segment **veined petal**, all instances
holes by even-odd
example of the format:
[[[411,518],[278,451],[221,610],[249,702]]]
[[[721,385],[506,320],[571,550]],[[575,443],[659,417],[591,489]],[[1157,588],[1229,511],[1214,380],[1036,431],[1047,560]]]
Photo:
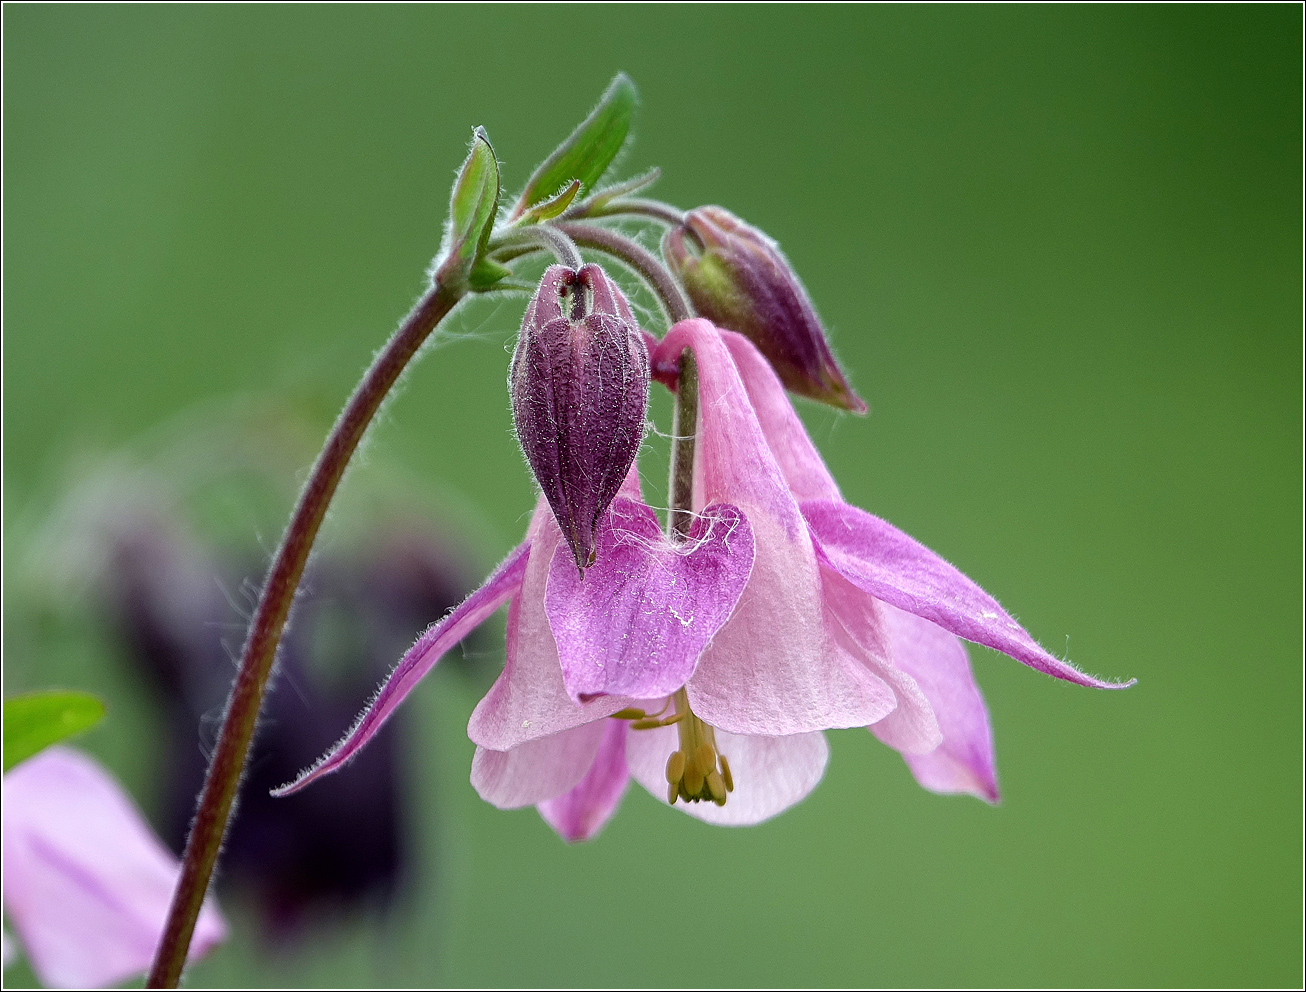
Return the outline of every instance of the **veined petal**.
[[[618,807],[628,786],[630,777],[626,761],[626,743],[628,728],[624,721],[610,719],[602,722],[603,736],[593,762],[585,776],[568,792],[538,804],[539,813],[559,835],[569,842],[588,840],[597,835]]]
[[[935,750],[944,739],[931,702],[911,674],[901,666],[893,644],[887,614],[892,608],[878,602],[849,582],[833,569],[822,568],[822,579],[826,606],[832,617],[836,643],[891,688],[897,703],[894,709],[870,728],[883,741],[903,753],[927,754]]]
[[[715,499],[739,506],[752,526],[756,551],[751,576],[734,614],[709,645],[686,687],[692,708],[703,720],[722,730],[743,735],[778,736],[836,727],[866,726],[886,716],[896,704],[893,692],[883,681],[836,647],[826,618],[817,563],[806,525],[764,437],[745,388],[719,331],[706,320],[689,320],[676,324],[659,346],[659,364],[676,363],[683,348],[692,347],[698,365],[699,399],[695,470],[695,508]]]
[[[972,675],[967,652],[960,639],[933,623],[884,603],[880,605],[889,634],[894,663],[913,676],[931,703],[944,739],[935,750],[927,754],[904,753],[904,759],[919,783],[929,790],[942,793],[969,793],[995,805],[999,800],[992,734],[987,708]],[[881,723],[869,728],[888,745],[899,746],[881,734]]]
[[[738,333],[722,330],[721,335],[733,359],[770,449],[794,497],[799,501],[811,499],[841,499],[838,486],[812,442],[773,367],[749,339]]]
[[[17,931],[29,961],[42,984],[60,987],[98,987],[122,982],[148,969],[160,936],[179,871],[179,863],[160,843],[122,788],[88,756],[64,747],[51,747],[17,766],[3,778],[2,839],[5,911]],[[201,910],[190,952],[192,958],[203,954],[226,936],[226,926],[211,898]]]
[[[574,702],[599,693],[643,697],[666,696],[685,685],[705,647],[730,616],[748,580],[754,553],[751,526],[736,506],[711,505],[693,524],[685,542],[675,546],[662,533],[656,514],[646,504],[617,497],[596,531],[597,561],[582,575],[561,545],[554,555],[545,594],[545,610],[556,641],[565,688]]]
[[[593,765],[604,735],[604,721],[595,721],[550,736],[528,741],[508,751],[497,751],[478,746],[472,762],[471,782],[482,799],[502,809],[518,808],[558,797],[577,785]]]
[[[1048,653],[980,587],[946,561],[882,519],[850,505],[835,501],[806,501],[802,508],[824,561],[855,585],[878,599],[930,621],[956,635],[998,650],[1041,672],[1074,683],[1090,687],[1116,689],[1131,686],[1137,681],[1111,682],[1092,677]]]
[[[468,734],[473,743],[495,751],[507,751],[527,742],[606,717],[631,704],[626,697],[607,695],[578,704],[568,696],[563,680],[556,644],[545,609],[546,583],[553,558],[563,536],[546,501],[541,497],[531,525],[531,545],[519,594],[513,598],[508,612],[505,667],[496,682],[475,709],[469,721]]]
[[[336,771],[353,757],[378,731],[416,685],[446,653],[493,613],[522,586],[532,542],[529,536],[527,541],[512,552],[478,590],[420,637],[404,656],[348,734],[313,766],[301,773],[295,781],[274,791],[273,795],[282,796],[298,791],[316,779]]]
[[[710,802],[676,803],[688,814],[709,823],[727,826],[744,826],[758,823],[777,815],[803,799],[813,790],[823,776],[828,758],[828,747],[823,733],[818,731],[779,737],[740,736],[717,730],[716,737],[718,751],[728,759],[735,787],[721,807]],[[627,740],[627,758],[631,775],[660,802],[667,803],[668,787],[665,774],[668,758],[679,745],[677,729],[673,726],[645,731],[630,731]]]

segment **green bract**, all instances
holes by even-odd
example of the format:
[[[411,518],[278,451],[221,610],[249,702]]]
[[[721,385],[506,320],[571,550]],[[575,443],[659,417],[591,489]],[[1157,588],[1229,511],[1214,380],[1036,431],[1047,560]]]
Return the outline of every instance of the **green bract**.
[[[500,190],[499,170],[497,161],[485,130],[480,127],[475,129],[469,152],[453,188],[450,206],[450,218],[437,275],[445,286],[466,286],[472,282],[473,271],[484,254],[496,217]],[[476,274],[482,282],[490,273],[483,270]]]
[[[575,179],[587,191],[592,189],[618,155],[628,135],[636,102],[636,92],[633,82],[621,72],[613,80],[593,111],[576,129],[535,171],[529,180],[509,219],[515,221],[524,216],[533,207],[552,198]]]
[[[7,772],[20,762],[36,754],[51,745],[88,729],[98,723],[105,713],[104,703],[88,693],[64,691],[47,691],[16,696],[3,700],[3,770]]]
[[[520,223],[533,223],[546,221],[556,218],[569,208],[583,186],[580,180],[574,179],[555,195],[535,205],[525,212],[521,219]]]

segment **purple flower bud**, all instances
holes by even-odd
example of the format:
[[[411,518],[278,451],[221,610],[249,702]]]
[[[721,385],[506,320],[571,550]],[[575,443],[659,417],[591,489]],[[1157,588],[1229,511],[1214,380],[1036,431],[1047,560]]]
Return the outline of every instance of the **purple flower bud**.
[[[509,382],[516,433],[525,454],[581,571],[594,562],[594,530],[624,481],[643,437],[649,385],[648,352],[625,297],[598,265],[588,264],[576,271],[557,264],[546,270],[536,294],[527,309],[512,364]]]
[[[703,206],[688,213],[685,224],[668,230],[663,243],[664,258],[684,286],[699,315],[724,328],[736,331],[748,337],[769,361],[786,387],[794,393],[859,413],[866,413],[867,405],[852,391],[828,346],[823,327],[800,280],[771,238],[719,206]]]

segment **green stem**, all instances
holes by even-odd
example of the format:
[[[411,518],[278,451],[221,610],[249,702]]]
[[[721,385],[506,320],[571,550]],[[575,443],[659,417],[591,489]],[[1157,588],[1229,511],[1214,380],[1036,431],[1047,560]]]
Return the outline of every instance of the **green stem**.
[[[153,988],[171,988],[177,986],[230,816],[276,651],[298,586],[316,536],[349,461],[386,396],[433,329],[456,305],[462,294],[437,280],[436,285],[421,299],[370,366],[333,427],[301,493],[268,575],[246,640],[240,665],[228,700],[220,735],[207,774],[187,842],[181,872],[146,986]]]
[[[698,380],[696,360],[691,349],[687,348],[681,352],[673,417],[668,524],[668,532],[673,540],[682,539],[687,535],[693,519],[693,484],[698,408]]]

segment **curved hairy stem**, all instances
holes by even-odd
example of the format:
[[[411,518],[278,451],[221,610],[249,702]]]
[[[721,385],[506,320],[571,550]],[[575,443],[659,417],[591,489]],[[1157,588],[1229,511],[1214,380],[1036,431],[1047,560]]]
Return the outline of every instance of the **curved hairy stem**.
[[[551,251],[560,263],[575,271],[582,267],[583,261],[574,241],[564,232],[554,225],[534,225],[512,230],[494,238],[488,243],[487,250],[504,262],[541,248]]]
[[[685,225],[686,212],[659,200],[639,198],[619,198],[578,212],[574,215],[568,214],[562,215],[568,219],[586,217],[594,218],[631,216],[655,220],[673,227]]]
[[[328,507],[349,462],[381,404],[431,331],[456,305],[462,293],[437,282],[411,312],[372,363],[334,425],[298,499],[267,578],[244,647],[240,665],[229,696],[218,742],[209,766],[187,842],[180,875],[147,984],[150,988],[171,988],[177,985],[233,806],[277,648],[309,554]]]
[[[606,227],[576,222],[561,222],[553,225],[578,245],[603,251],[620,261],[645,280],[661,303],[671,324],[694,317],[692,305],[683,290],[660,260],[632,238]]]

